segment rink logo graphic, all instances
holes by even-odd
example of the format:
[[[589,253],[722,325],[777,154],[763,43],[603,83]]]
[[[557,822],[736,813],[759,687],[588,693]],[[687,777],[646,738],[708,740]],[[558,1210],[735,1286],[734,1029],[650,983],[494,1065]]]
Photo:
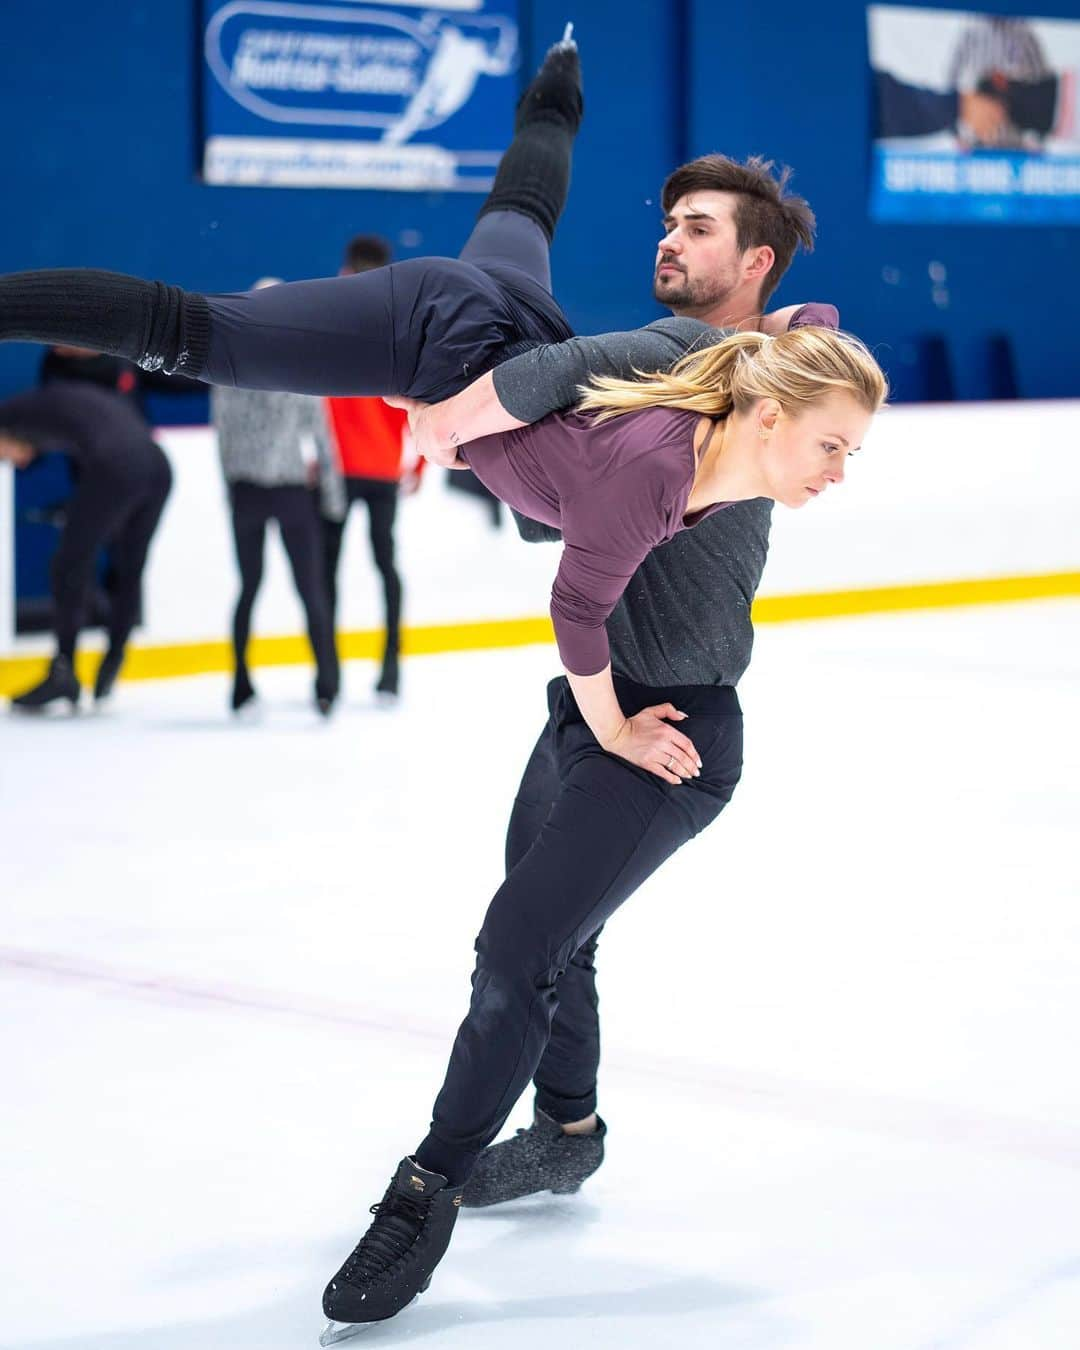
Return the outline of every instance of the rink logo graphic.
[[[399,146],[447,122],[469,104],[481,81],[509,77],[517,67],[518,26],[510,16],[471,13],[461,16],[423,10],[414,16],[383,9],[250,0],[233,0],[215,11],[205,27],[204,57],[216,83],[236,104],[265,122],[297,128],[353,128],[373,134],[382,144]]]
[[[414,1174],[410,1175],[409,1182],[410,1186],[415,1190],[423,1193],[426,1189],[424,1181],[419,1177]]]
[[[450,0],[439,10],[402,0],[396,5],[299,3],[295,0],[205,0],[203,105],[205,137],[202,177],[210,184],[259,186],[488,191],[513,123],[518,55],[517,0],[492,0],[500,12],[488,13],[486,0]]]

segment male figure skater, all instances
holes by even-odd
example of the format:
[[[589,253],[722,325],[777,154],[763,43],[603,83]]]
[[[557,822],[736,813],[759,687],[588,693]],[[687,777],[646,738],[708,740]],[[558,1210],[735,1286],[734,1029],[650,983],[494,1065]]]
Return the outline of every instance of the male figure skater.
[[[602,920],[575,951],[549,945],[552,910],[567,906],[609,913],[680,846],[716,818],[739,781],[743,726],[734,687],[750,660],[750,607],[767,554],[770,503],[755,501],[732,506],[648,555],[607,624],[620,700],[633,725],[678,718],[689,707],[702,763],[700,776],[679,789],[598,748],[562,679],[549,686],[550,719],[526,768],[507,833],[507,880],[492,902],[477,941],[472,1002],[455,1044],[428,1136],[399,1165],[367,1231],[325,1291],[326,1345],[349,1336],[357,1326],[391,1317],[426,1287],[450,1240],[459,1207],[488,1205],[542,1190],[573,1192],[601,1164],[606,1127],[595,1111],[599,1047],[594,959]],[[521,353],[441,406],[422,408],[406,400],[420,444],[451,446],[527,423],[576,402],[578,386],[594,371],[625,376],[670,366],[691,347],[720,339],[712,323],[759,327],[763,307],[799,245],[812,243],[813,216],[759,160],[742,165],[711,155],[675,171],[662,193],[666,228],[655,266],[655,294],[678,315],[635,332],[574,340]],[[534,1126],[502,1144],[488,1148],[530,1076],[537,1090]],[[784,319],[837,322],[831,307],[805,307]],[[533,990],[528,1012],[514,991]],[[523,534],[539,538],[544,532],[522,520]]]

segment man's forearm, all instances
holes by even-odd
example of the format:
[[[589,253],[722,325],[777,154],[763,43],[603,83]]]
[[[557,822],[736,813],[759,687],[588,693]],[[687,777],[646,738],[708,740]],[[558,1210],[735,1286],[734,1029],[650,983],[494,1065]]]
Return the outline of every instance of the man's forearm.
[[[632,378],[636,372],[667,369],[702,335],[713,331],[694,321],[668,320],[676,332],[664,332],[664,322],[630,332],[571,339],[561,343],[541,345],[506,361],[452,397],[412,413],[412,426],[421,452],[448,450],[484,436],[509,431],[530,424],[555,411],[573,406],[580,398],[580,388],[594,373]]]
[[[456,447],[481,437],[516,429],[527,424],[509,414],[499,400],[490,371],[452,397],[426,407],[417,417],[412,430],[419,443],[443,448]]]

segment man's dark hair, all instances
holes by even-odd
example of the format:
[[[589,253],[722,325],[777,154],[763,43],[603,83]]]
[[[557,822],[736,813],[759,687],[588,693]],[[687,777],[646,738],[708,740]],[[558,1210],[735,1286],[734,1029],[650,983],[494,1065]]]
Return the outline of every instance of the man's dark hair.
[[[742,253],[752,247],[769,245],[775,253],[775,264],[762,281],[759,302],[762,308],[778,286],[800,244],[807,251],[812,251],[816,223],[814,213],[804,198],[784,194],[792,170],[785,167],[774,177],[774,163],[755,155],[740,163],[720,154],[710,154],[696,159],[676,169],[664,182],[661,198],[664,213],[669,214],[677,201],[691,192],[708,190],[733,193],[736,197],[734,216],[737,246]]]
[[[390,262],[392,257],[392,250],[388,241],[379,235],[362,234],[352,237],[346,248],[344,258],[344,266],[354,272],[358,272],[380,267]]]

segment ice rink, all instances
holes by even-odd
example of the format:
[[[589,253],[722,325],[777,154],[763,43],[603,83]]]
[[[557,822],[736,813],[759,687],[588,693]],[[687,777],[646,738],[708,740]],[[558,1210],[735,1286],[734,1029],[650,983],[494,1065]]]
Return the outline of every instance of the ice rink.
[[[610,1124],[608,1162],[578,1196],[465,1213],[429,1293],[395,1320],[362,1333],[356,1346],[437,1345],[452,1350],[1074,1350],[1080,1340],[1080,849],[1080,601],[1063,601],[763,627],[741,692],[748,721],[745,777],[728,811],[633,898],[607,929],[599,957],[605,1048],[600,1110]],[[315,719],[306,669],[260,671],[261,721],[229,721],[224,676],[121,685],[109,712],[0,724],[3,825],[0,1027],[3,1062],[0,1335],[3,1350],[300,1350],[318,1344],[321,1288],[359,1237],[398,1159],[420,1141],[466,999],[472,939],[500,875],[503,828],[519,772],[543,720],[543,683],[556,669],[552,647],[409,661],[402,707],[388,714],[369,705],[370,666],[349,665],[345,706],[329,725]],[[523,1099],[507,1129],[528,1121]]]

